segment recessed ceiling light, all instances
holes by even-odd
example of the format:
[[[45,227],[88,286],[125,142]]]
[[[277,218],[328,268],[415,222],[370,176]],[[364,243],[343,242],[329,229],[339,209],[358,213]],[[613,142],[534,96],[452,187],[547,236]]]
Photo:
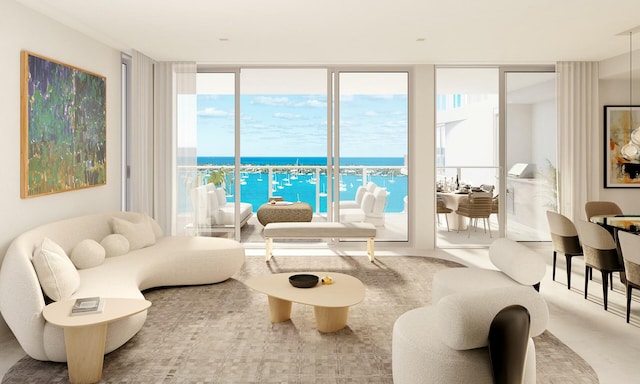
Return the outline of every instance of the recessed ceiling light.
[[[218,39],[221,42],[229,42],[230,40],[230,39],[226,37],[222,37]]]
[[[417,37],[416,42],[423,42],[427,39],[423,38],[418,38]]]

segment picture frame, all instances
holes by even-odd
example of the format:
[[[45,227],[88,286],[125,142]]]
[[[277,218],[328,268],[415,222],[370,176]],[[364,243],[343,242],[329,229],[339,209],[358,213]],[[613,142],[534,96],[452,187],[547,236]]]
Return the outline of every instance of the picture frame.
[[[98,186],[106,184],[106,77],[27,51],[21,51],[21,198],[28,198]]]
[[[640,106],[618,105],[612,106],[604,106],[604,188],[640,188],[640,142],[636,143],[632,142],[632,134],[634,130],[640,127]],[[640,138],[640,128],[636,132],[638,140]]]

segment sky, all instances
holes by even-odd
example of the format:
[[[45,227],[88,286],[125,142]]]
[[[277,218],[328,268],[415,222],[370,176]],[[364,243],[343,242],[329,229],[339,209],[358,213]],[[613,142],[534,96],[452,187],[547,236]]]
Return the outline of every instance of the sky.
[[[325,95],[303,94],[242,94],[240,103],[241,156],[274,157],[307,157],[326,156],[327,138],[327,99]],[[408,100],[406,94],[354,94],[341,96],[340,105],[340,149],[342,157],[403,157],[408,151]],[[198,156],[234,156],[234,96],[227,94],[216,95],[208,94],[198,94],[197,106]]]

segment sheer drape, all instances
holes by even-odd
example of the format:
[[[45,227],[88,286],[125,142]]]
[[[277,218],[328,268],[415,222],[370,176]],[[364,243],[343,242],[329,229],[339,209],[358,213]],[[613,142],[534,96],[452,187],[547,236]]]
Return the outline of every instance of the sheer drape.
[[[129,192],[131,203],[129,210],[144,212],[155,218],[166,234],[183,234],[187,219],[182,218],[191,218],[191,204],[189,200],[187,184],[196,177],[196,63],[174,63],[170,62],[156,63],[147,56],[134,51],[132,57],[132,125],[130,134],[131,162],[130,182],[131,188]]]
[[[196,63],[176,63],[164,62],[156,64],[155,77],[155,86],[154,163],[154,181],[153,185],[154,197],[153,215],[166,233],[177,234],[185,234],[184,228],[191,216],[192,207],[189,198],[189,184],[195,179],[196,169],[196,145],[197,141],[196,116]]]
[[[598,171],[601,167],[599,143],[598,139],[600,134],[599,123],[598,62],[559,62],[556,67],[558,82],[557,90],[558,126],[559,135],[558,140],[558,185],[559,207],[560,212],[573,220],[584,219],[584,206],[587,201],[594,199],[597,195],[601,181],[598,175]]]
[[[142,212],[153,215],[153,115],[154,111],[153,102],[153,84],[154,60],[134,50],[132,57],[132,109],[131,113],[132,121],[129,136],[130,142],[128,146],[131,150],[130,157],[130,189],[129,193],[130,203],[129,210]]]

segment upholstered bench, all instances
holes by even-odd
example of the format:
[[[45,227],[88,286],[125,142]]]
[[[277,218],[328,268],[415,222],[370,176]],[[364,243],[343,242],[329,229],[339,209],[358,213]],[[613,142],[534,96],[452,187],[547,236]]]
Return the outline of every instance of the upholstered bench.
[[[374,239],[376,235],[376,227],[370,223],[349,223],[327,222],[288,222],[286,223],[268,223],[264,229],[264,235],[266,243],[266,257],[265,261],[269,261],[272,255],[272,245],[273,239],[305,239],[309,238],[313,239],[330,238],[367,238],[367,251],[370,261],[374,262]]]

